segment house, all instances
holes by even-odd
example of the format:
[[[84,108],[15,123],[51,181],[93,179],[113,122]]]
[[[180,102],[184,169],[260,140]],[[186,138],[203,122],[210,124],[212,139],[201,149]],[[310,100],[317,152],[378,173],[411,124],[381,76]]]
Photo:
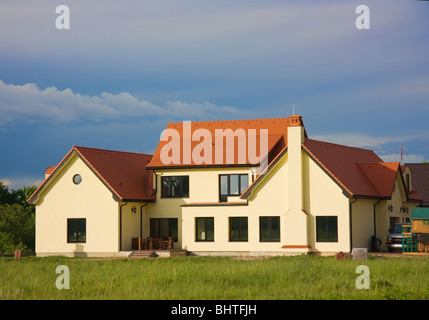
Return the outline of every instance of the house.
[[[407,177],[405,173],[405,181],[407,186],[411,185],[410,184],[410,180],[411,174],[413,178],[412,185],[413,189],[416,190],[423,200],[421,204],[422,207],[429,207],[429,163],[405,163],[404,168],[409,168],[410,172]]]
[[[309,139],[301,116],[293,115],[288,118],[169,123],[153,156],[75,146],[57,166],[48,168],[45,180],[27,201],[36,205],[36,252],[38,256],[55,255],[117,256],[129,254],[132,249],[132,238],[169,237],[174,238],[174,246],[197,255],[278,255],[301,254],[332,254],[340,251],[349,252],[354,248],[369,248],[373,234],[385,239],[391,223],[408,221],[410,212],[422,199],[406,185],[400,162],[384,163],[373,151]],[[408,167],[405,174],[412,175]]]

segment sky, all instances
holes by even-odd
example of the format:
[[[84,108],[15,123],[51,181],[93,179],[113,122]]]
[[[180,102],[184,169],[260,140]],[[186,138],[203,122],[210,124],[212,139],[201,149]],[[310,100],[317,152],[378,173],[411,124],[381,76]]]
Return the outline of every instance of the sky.
[[[294,112],[302,116],[309,137],[313,139],[372,149],[385,161],[401,161],[399,146],[405,146],[403,162],[421,162],[429,159],[429,1],[393,0],[344,1],[340,0],[280,0],[176,0],[130,1],[89,0],[59,1],[1,0],[0,9],[0,180],[12,189],[41,184],[47,167],[58,164],[74,145],[151,154],[155,151],[162,130],[171,122],[289,117]],[[56,10],[61,4],[69,8],[69,29],[56,28],[66,22],[64,12]],[[367,5],[367,13],[355,10],[361,5]],[[370,25],[368,29],[357,28],[364,22]]]

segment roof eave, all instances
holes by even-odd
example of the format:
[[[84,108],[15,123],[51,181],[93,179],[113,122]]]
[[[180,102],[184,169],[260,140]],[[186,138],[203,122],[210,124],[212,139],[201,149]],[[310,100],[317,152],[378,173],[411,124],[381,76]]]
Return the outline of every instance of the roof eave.
[[[253,191],[257,186],[264,178],[276,165],[285,154],[287,153],[288,147],[286,146],[273,160],[268,166],[262,174],[246,189],[240,197],[241,199],[245,199],[247,200],[249,198]]]
[[[224,164],[202,165],[176,165],[154,166],[146,166],[147,171],[148,170],[153,170],[174,169],[198,169],[205,168],[203,169],[212,168],[227,168],[232,167],[237,168],[241,168],[258,167],[259,163],[255,164],[251,164],[245,163],[247,164]]]
[[[36,204],[39,199],[40,194],[49,184],[58,173],[64,165],[76,152],[75,148],[74,146],[60,162],[49,176],[49,177],[45,179],[29,198],[28,197],[27,202],[30,204]]]

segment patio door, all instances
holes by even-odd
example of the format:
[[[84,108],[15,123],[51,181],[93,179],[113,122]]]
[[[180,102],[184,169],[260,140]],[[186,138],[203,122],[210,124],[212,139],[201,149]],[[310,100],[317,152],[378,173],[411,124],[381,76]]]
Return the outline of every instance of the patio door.
[[[155,238],[167,238],[172,237],[174,238],[174,242],[178,242],[178,219],[176,218],[151,218],[150,221],[150,237]]]

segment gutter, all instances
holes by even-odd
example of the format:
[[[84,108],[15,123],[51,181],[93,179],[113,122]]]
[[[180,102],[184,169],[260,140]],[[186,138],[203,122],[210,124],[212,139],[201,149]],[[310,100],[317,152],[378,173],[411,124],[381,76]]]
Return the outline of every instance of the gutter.
[[[375,237],[376,233],[376,206],[382,201],[381,197],[375,204],[374,202],[373,209],[373,227],[374,229],[373,234]]]
[[[129,202],[125,202],[125,204],[120,205],[120,222],[119,231],[120,235],[119,233],[120,242],[119,247],[119,251],[122,251],[122,207],[127,205],[128,203]]]
[[[350,228],[349,232],[350,238],[350,252],[352,252],[352,221],[352,206],[358,199],[359,198],[354,198],[354,199],[349,205],[349,218]]]
[[[145,203],[144,204],[140,206],[140,238],[144,238],[142,236],[142,208],[146,206],[147,206],[148,203],[147,202]]]

